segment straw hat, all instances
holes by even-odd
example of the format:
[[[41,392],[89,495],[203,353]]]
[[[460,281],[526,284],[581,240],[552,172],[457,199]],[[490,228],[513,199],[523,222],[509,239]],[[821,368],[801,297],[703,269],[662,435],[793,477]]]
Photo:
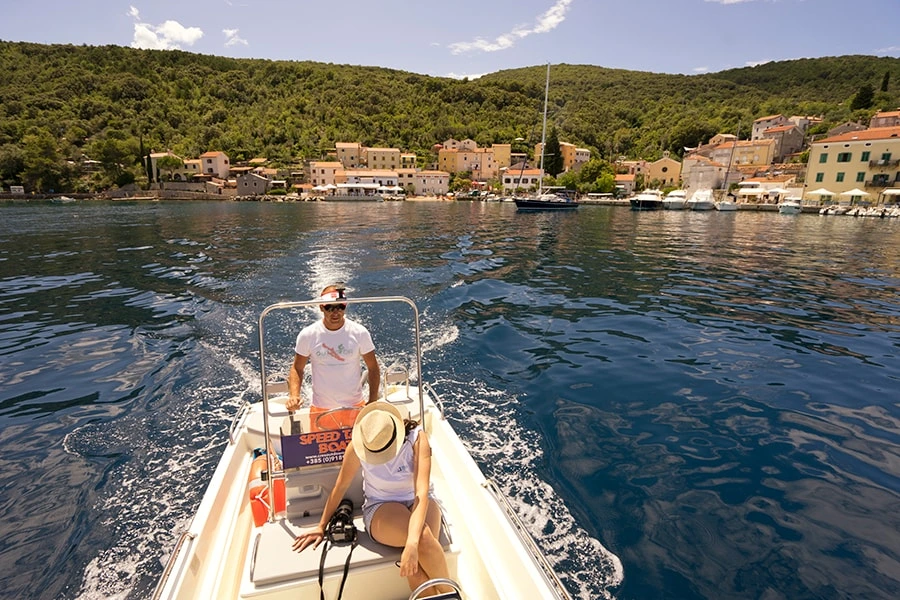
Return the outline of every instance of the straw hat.
[[[369,464],[379,465],[388,462],[398,455],[405,437],[405,428],[402,416],[398,409],[390,403],[383,401],[376,401],[365,406],[360,412],[356,419],[352,433],[353,447],[360,460]]]

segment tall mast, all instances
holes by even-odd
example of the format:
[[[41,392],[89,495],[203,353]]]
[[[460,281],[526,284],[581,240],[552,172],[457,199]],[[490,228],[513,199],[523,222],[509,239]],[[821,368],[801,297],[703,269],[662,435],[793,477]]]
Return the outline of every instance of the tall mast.
[[[546,129],[548,105],[549,83],[550,65],[548,62],[547,67],[545,89],[545,99],[543,113],[543,122],[542,133],[541,150],[540,167],[541,176],[539,184],[539,194],[541,194],[544,174],[544,160],[546,136]]]

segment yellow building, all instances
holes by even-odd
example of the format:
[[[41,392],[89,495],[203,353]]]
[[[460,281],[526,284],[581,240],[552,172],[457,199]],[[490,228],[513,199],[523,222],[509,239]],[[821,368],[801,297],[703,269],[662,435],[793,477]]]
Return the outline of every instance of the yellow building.
[[[874,199],[886,188],[900,185],[900,126],[849,132],[815,141],[810,146],[804,195],[813,190],[824,188],[838,196],[843,192],[858,188],[865,191]]]
[[[590,149],[578,148],[573,144],[560,141],[560,150],[563,160],[563,171],[567,171],[578,164],[584,163],[590,161]],[[540,164],[542,149],[542,144],[538,142],[535,146],[535,164]],[[547,157],[544,157],[544,162],[547,163]]]
[[[367,165],[370,169],[395,170],[401,167],[401,151],[396,148],[366,148],[365,152]]]
[[[343,175],[344,167],[340,162],[334,161],[311,161],[309,164],[309,174],[308,181],[314,186],[335,185],[339,175]]]
[[[360,167],[363,163],[364,150],[360,143],[356,142],[338,142],[335,144],[337,159],[345,168],[351,169]]]
[[[649,182],[657,181],[661,187],[673,186],[679,184],[681,176],[681,163],[669,157],[667,150],[662,158],[647,165],[647,175]]]
[[[774,161],[776,142],[772,139],[748,140],[718,144],[710,153],[710,159],[716,162],[734,167],[741,166],[767,166]]]

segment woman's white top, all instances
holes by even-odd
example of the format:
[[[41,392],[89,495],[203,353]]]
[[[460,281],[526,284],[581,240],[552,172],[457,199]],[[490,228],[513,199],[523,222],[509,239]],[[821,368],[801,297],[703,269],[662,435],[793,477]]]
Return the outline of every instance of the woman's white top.
[[[386,502],[396,502],[407,503],[413,501],[415,497],[414,450],[415,443],[422,430],[422,426],[417,426],[406,437],[397,456],[392,460],[380,465],[373,465],[360,461],[363,472],[363,489],[365,496],[364,506]],[[433,495],[433,486],[429,481],[429,495]]]

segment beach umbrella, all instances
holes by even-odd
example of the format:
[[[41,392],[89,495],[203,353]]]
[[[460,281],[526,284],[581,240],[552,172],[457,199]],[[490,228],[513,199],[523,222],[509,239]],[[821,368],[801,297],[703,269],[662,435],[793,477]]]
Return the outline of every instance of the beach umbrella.
[[[849,197],[858,196],[869,196],[870,194],[863,190],[857,189],[859,188],[855,188],[841,193],[840,196],[851,196]]]
[[[835,193],[825,188],[819,188],[819,189],[807,192],[806,195],[829,196],[834,196]]]

